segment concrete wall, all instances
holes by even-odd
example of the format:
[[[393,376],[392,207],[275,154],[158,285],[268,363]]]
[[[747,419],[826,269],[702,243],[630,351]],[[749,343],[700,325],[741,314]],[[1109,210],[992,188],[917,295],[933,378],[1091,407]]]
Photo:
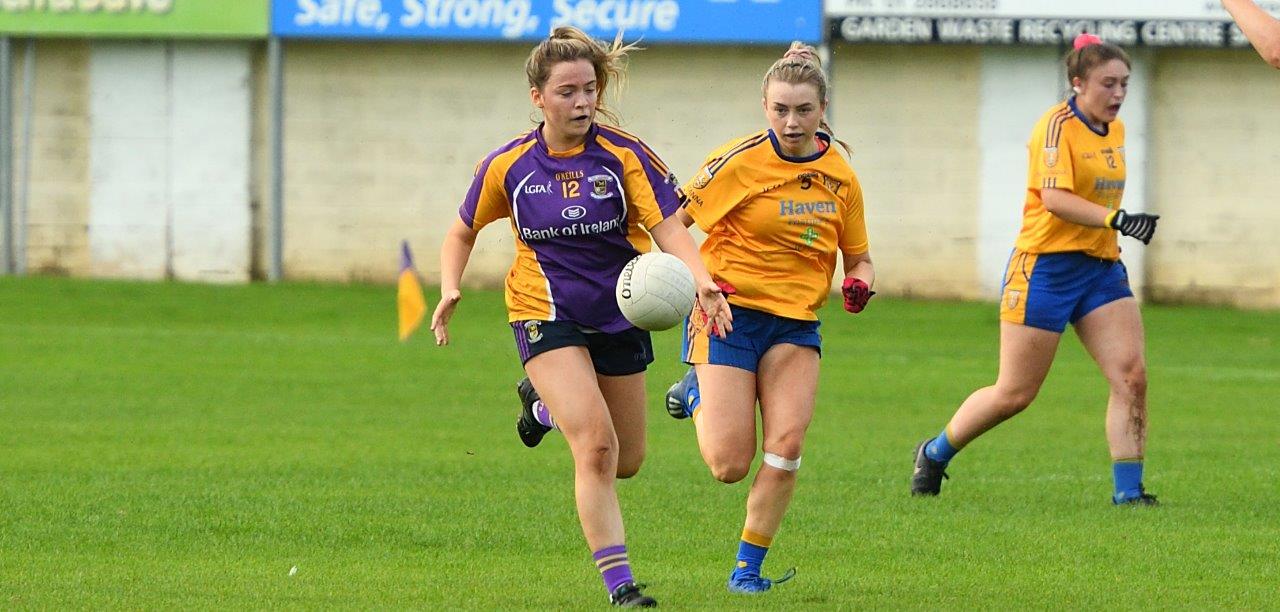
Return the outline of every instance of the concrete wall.
[[[516,47],[485,45],[366,44],[289,42],[285,55],[284,266],[289,278],[363,280],[390,280],[396,272],[399,239],[410,239],[427,280],[438,279],[438,246],[467,188],[475,164],[487,153],[529,126],[527,94],[521,83],[522,50]],[[482,234],[470,267],[469,282],[496,284],[504,275],[512,253],[510,235],[499,226]]]
[[[245,43],[98,42],[94,42],[90,57],[90,154],[91,180],[89,227],[92,274],[107,277],[168,278],[207,281],[243,281],[249,278],[250,213],[248,200],[250,139],[249,50]]]
[[[1250,51],[1165,50],[1157,54],[1153,81],[1154,105],[1152,116],[1154,142],[1150,167],[1155,210],[1162,215],[1157,236],[1150,248],[1151,296],[1159,300],[1234,304],[1249,307],[1280,308],[1280,162],[1280,76]]]
[[[178,43],[172,46],[171,93],[171,142],[169,152],[172,241],[171,248],[172,274],[177,279],[219,282],[243,282],[249,279],[251,232],[250,196],[251,150],[250,44],[242,43],[205,44]]]
[[[1061,73],[1057,50],[1047,48],[1008,48],[992,47],[981,50],[981,99],[977,116],[981,154],[979,211],[975,226],[978,236],[977,271],[981,298],[999,300],[1007,261],[1021,225],[1027,185],[1028,143],[1034,125],[1049,107],[1063,99],[1066,82]]]
[[[398,240],[409,238],[428,281],[438,279],[438,247],[468,187],[476,163],[492,150],[535,124],[522,67],[528,50],[524,45],[289,43],[286,55],[285,188],[285,266],[289,277],[387,281],[396,274]],[[714,145],[763,127],[758,81],[776,54],[771,50],[701,49],[696,53],[670,48],[638,52],[633,58],[619,109],[624,127],[648,141],[680,177],[689,176]],[[464,280],[469,284],[497,284],[504,277],[514,254],[509,228],[496,224],[482,232]]]
[[[90,269],[88,222],[89,180],[89,76],[87,67],[90,50],[88,43],[81,41],[41,40],[36,43],[32,114],[29,183],[26,187],[29,203],[26,212],[26,268],[33,273],[85,275]],[[14,71],[15,96],[14,139],[14,160],[23,160],[23,114],[22,67],[26,44],[17,43]],[[15,205],[19,205],[23,189],[21,161],[15,161]]]
[[[628,80],[620,107],[623,112],[623,128],[641,137],[655,149],[681,181],[690,180],[711,150],[728,141],[766,128],[761,92],[761,82],[764,74],[780,54],[780,49],[744,47],[740,48],[691,49],[667,47],[642,51],[633,56],[628,73]]]
[[[148,42],[100,43],[94,45],[90,59],[90,95],[91,131],[90,164],[92,180],[89,225],[92,273],[96,276],[163,279],[169,270],[170,215],[168,186],[169,120],[168,72],[169,64],[165,44]]]
[[[185,43],[94,41],[40,39],[35,46],[30,156],[23,149],[25,122],[22,68],[26,45],[20,42],[15,65],[15,204],[20,207],[24,189],[30,201],[24,214],[14,215],[18,233],[26,233],[26,268],[33,273],[244,282],[249,276],[251,218],[249,214],[250,93],[249,72],[252,46],[246,43]],[[29,159],[28,184],[22,184],[24,159]]]
[[[257,43],[144,43],[41,40],[37,46],[34,125],[26,254],[31,271],[243,281],[266,270],[269,178],[265,45]],[[438,279],[438,245],[469,183],[474,164],[495,147],[534,124],[522,71],[526,45],[290,42],[285,47],[285,268],[288,279],[389,281],[396,272],[398,240],[410,239],[429,282]],[[1057,49],[837,45],[833,47],[833,126],[854,148],[853,165],[862,180],[880,289],[890,294],[992,299],[1020,218],[1028,130],[1040,113],[1064,94]],[[1124,257],[1138,286],[1155,299],[1280,308],[1280,209],[1275,204],[1280,188],[1280,122],[1275,113],[1280,79],[1248,50],[1139,50],[1124,118],[1128,126],[1129,180],[1124,207],[1163,214],[1160,231],[1149,248],[1125,240]],[[782,49],[659,47],[634,54],[620,105],[624,128],[645,137],[681,178],[689,177],[709,150],[723,141],[762,128],[759,77]],[[465,283],[499,284],[512,258],[508,228],[498,225],[481,234]]]
[[[250,247],[250,275],[256,279],[267,279],[270,263],[270,197],[271,181],[269,141],[270,110],[267,59],[264,45],[259,45],[257,51],[251,54],[250,74],[251,116],[249,186],[251,224]]]
[[[980,56],[978,48],[951,47],[852,46],[839,43],[833,47],[833,129],[854,148],[852,163],[864,190],[872,256],[877,268],[878,289],[889,293],[931,297],[980,298],[976,236],[980,188],[980,151],[977,124],[980,76]]]

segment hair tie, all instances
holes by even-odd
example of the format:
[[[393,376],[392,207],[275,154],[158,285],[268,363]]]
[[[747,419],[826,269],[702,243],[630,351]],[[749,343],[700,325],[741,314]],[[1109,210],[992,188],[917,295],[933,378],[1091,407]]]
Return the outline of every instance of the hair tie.
[[[789,50],[784,54],[783,59],[798,59],[804,61],[814,61],[814,56],[807,48],[801,48],[799,49],[793,49]]]
[[[1092,45],[1103,44],[1102,39],[1096,35],[1089,33],[1080,33],[1074,40],[1073,46],[1076,51]]]

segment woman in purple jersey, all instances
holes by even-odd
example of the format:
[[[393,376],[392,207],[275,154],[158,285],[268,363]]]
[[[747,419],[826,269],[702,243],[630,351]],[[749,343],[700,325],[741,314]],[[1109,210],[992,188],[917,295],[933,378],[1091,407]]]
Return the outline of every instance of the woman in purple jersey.
[[[634,136],[595,121],[597,112],[616,124],[616,117],[601,103],[610,81],[623,78],[623,60],[633,46],[622,46],[620,36],[608,47],[572,27],[560,27],[534,48],[525,66],[532,102],[544,116],[542,124],[492,152],[478,166],[473,183],[443,244],[441,254],[441,299],[431,323],[439,346],[449,343],[448,323],[461,297],[459,283],[479,229],[492,221],[508,218],[516,238],[516,257],[506,281],[506,303],[518,350],[528,378],[518,386],[525,407],[517,429],[526,445],[534,447],[551,428],[561,429],[574,457],[576,506],[584,533],[613,605],[651,607],[657,602],[640,591],[633,578],[624,541],[624,528],[614,482],[636,474],[644,457],[645,368],[654,360],[649,334],[632,326],[620,313],[614,295],[615,282],[624,265],[656,241],[659,247],[683,260],[695,276],[701,304],[725,333],[732,328],[728,306],[705,268],[686,228],[673,216],[680,203],[675,179],[651,149]]]

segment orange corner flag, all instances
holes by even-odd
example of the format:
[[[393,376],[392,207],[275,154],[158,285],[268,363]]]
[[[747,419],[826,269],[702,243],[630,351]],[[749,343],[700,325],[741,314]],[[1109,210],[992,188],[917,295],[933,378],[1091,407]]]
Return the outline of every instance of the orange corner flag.
[[[401,265],[398,282],[397,302],[399,323],[399,337],[402,342],[408,339],[421,324],[427,311],[427,305],[419,276],[414,266],[410,248],[407,241],[402,241]]]

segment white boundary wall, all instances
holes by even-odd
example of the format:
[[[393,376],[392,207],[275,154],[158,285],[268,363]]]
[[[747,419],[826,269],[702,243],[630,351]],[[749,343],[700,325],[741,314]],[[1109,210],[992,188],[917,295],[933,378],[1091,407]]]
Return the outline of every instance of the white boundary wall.
[[[92,273],[96,276],[215,281],[246,281],[249,276],[250,213],[248,200],[250,139],[249,48],[243,43],[214,44],[143,42],[94,42],[89,57],[90,175],[89,237]]]
[[[261,46],[250,43],[151,43],[39,40],[37,50],[27,259],[33,272],[232,281],[248,279],[251,252],[263,267],[267,108]],[[286,51],[286,276],[295,279],[391,281],[396,272],[396,244],[409,237],[429,282],[438,278],[437,246],[469,183],[472,167],[486,152],[533,124],[521,67],[528,49],[524,45],[289,42]],[[994,299],[1020,217],[1028,135],[1035,118],[1066,92],[1058,49],[1031,47],[857,45],[834,43],[833,114],[837,134],[854,145],[853,164],[863,182],[880,289],[887,294]],[[1275,195],[1280,192],[1280,122],[1274,113],[1280,78],[1249,50],[1137,49],[1129,101],[1121,114],[1128,127],[1129,176],[1123,207],[1163,214],[1156,241],[1148,247],[1122,242],[1134,286],[1161,300],[1280,308],[1280,214]],[[627,128],[649,141],[681,178],[689,177],[706,152],[724,140],[762,128],[758,79],[783,49],[667,46],[636,53],[621,108]],[[500,284],[511,261],[511,237],[504,226],[484,232],[466,279],[471,286]]]

